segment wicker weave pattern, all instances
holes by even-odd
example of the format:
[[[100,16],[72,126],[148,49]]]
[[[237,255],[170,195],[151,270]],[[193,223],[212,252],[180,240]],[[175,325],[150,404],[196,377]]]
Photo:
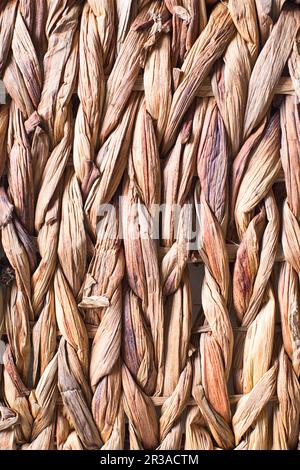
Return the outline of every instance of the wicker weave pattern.
[[[0,332],[4,353],[0,373],[0,449],[65,450],[119,449],[202,450],[227,449],[294,449],[298,446],[300,418],[300,282],[300,103],[299,2],[290,0],[207,0],[0,0],[0,256]],[[164,207],[157,234],[153,235],[157,206]],[[195,240],[189,237],[196,226]]]

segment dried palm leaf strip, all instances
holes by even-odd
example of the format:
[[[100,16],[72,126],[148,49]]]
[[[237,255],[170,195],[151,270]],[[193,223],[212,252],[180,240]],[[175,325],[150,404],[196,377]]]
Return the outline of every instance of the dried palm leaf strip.
[[[128,160],[128,154],[136,112],[140,98],[140,93],[134,92],[131,96],[121,119],[115,130],[111,134],[104,144],[100,148],[95,162],[99,172],[88,194],[85,204],[85,210],[90,230],[93,235],[96,236],[97,226],[97,222],[101,205],[109,203],[112,199],[118,188],[122,179]]]
[[[193,0],[166,0],[166,5],[172,16],[172,63],[173,67],[179,66],[183,61],[186,55],[189,51],[200,33],[204,28],[207,22],[207,17],[205,1],[201,0],[200,2]]]
[[[183,58],[182,50],[185,47],[181,47],[181,33],[183,28],[184,28],[182,15],[185,14],[186,18],[188,14],[187,10],[182,7],[182,2],[177,0],[166,0],[166,5],[168,9],[172,15],[172,41],[171,45],[172,59],[172,66],[176,67],[180,57],[181,61]],[[177,12],[181,13],[181,17]]]
[[[128,151],[132,135],[136,111],[139,105],[140,97],[138,93],[133,93],[129,100],[128,106],[116,128],[101,147],[95,162],[96,175],[94,179],[89,181],[85,192],[88,196],[85,205],[85,210],[91,231],[96,240],[95,250],[80,293],[80,308],[85,310],[86,319],[96,326],[97,330],[91,350],[90,373],[90,379],[93,393],[92,408],[92,413],[103,443],[102,448],[118,450],[124,448],[124,417],[123,404],[121,398],[121,365],[120,361],[121,335],[121,319],[123,300],[123,296],[121,284],[124,273],[124,257],[119,238],[120,234],[119,225],[114,225],[119,219],[119,208],[117,202],[118,192],[115,196],[128,160]],[[113,201],[113,214],[110,210],[112,206],[105,205]],[[92,188],[88,194],[88,187]]]
[[[286,5],[283,9],[264,47],[259,55],[252,72],[249,84],[249,88],[244,123],[244,139],[250,136],[253,129],[260,125],[262,120],[266,115],[274,95],[274,89],[280,78],[285,65],[292,49],[294,40],[298,31],[300,24],[300,10],[290,5]]]
[[[154,406],[158,408],[162,407],[165,402],[171,397],[168,396],[150,396],[152,402],[153,402]],[[233,395],[229,395],[229,400],[232,405],[236,405],[238,402],[243,396],[243,394],[235,394]],[[192,397],[190,397],[186,402],[185,407],[189,407],[197,405],[196,400]],[[278,402],[278,398],[277,395],[272,395],[269,401],[270,403],[274,403]],[[58,397],[57,404],[59,405],[62,401],[60,397]],[[189,352],[189,354],[193,355],[193,351],[192,348]],[[202,417],[202,421],[204,427],[206,426]],[[207,327],[204,332],[210,331]],[[198,406],[195,407],[198,409]],[[203,329],[204,331],[204,326]]]
[[[103,308],[109,306],[109,302],[106,296],[92,296],[81,301],[78,307],[82,308],[81,305],[88,305],[90,309],[94,308],[94,307],[98,308],[100,303]],[[85,322],[87,330],[88,336],[91,340],[95,337],[97,330],[97,325]],[[199,326],[196,324],[192,329],[192,334],[200,334],[205,333],[211,331],[211,328],[208,326]],[[246,333],[248,327],[237,326],[233,326],[233,331],[240,331]],[[275,331],[278,333],[281,333],[281,326],[280,322],[277,326]],[[57,338],[58,337],[62,336],[61,332],[57,329],[56,334]],[[33,328],[37,324],[34,322],[30,322],[30,327]],[[5,335],[5,329],[4,332]]]
[[[54,419],[56,412],[58,391],[57,386],[58,357],[57,353],[49,362],[42,373],[35,389],[30,392],[29,399],[30,407],[33,419],[32,431],[29,443],[22,446],[22,449],[29,450],[50,450],[54,449],[53,434],[54,436],[55,423]]]
[[[110,62],[114,53],[114,18],[115,14],[113,2],[110,0],[104,0],[98,3],[92,0],[85,4],[81,20],[80,31],[80,51],[78,93],[80,104],[76,117],[76,121],[74,133],[74,146],[73,159],[77,177],[81,184],[83,196],[86,197],[89,189],[98,173],[97,169],[94,163],[95,157],[99,149],[99,143],[100,121],[105,95],[105,82],[104,73],[110,66]]]
[[[85,309],[87,321],[98,326],[91,351],[90,378],[93,391],[92,413],[101,437],[104,449],[121,449],[124,445],[124,414],[121,399],[121,371],[120,357],[121,335],[122,292],[121,283],[124,273],[124,258],[119,239],[120,235],[119,226],[114,224],[119,217],[118,206],[113,199],[123,175],[128,159],[127,154],[131,138],[137,108],[140,101],[139,93],[134,93],[130,99],[130,103],[120,123],[99,151],[96,161],[100,176],[96,179],[85,205],[85,210],[92,232],[97,238],[94,254],[80,293],[80,308]],[[110,201],[114,202],[115,211],[111,215],[110,210],[111,206],[106,206]],[[111,399],[116,394],[117,399]],[[89,211],[90,206],[92,218]]]
[[[162,407],[160,421],[160,450],[175,449],[181,447],[184,429],[183,424],[183,413],[191,392],[192,368],[188,356],[191,328],[191,322],[192,306],[190,284],[185,260],[188,242],[188,234],[191,221],[191,203],[186,207],[182,207],[178,224],[182,227],[177,231],[177,238],[174,242],[171,249],[163,260],[162,275],[168,276],[166,285],[171,290],[166,293],[165,304],[165,332],[164,337],[165,343],[164,352],[165,370],[163,392],[169,397]],[[176,266],[176,260],[180,261],[180,265]]]
[[[117,30],[117,44],[116,53],[119,54],[120,49],[126,37],[128,30],[129,25],[135,2],[132,0],[116,0],[116,10],[118,27]]]
[[[283,337],[285,349],[292,363],[296,375],[300,376],[300,354],[299,343],[300,337],[298,312],[295,308],[299,300],[299,263],[297,259],[299,248],[299,223],[300,209],[299,184],[298,177],[300,166],[300,145],[298,133],[300,124],[298,108],[293,99],[290,96],[283,101],[281,108],[281,117],[282,139],[281,156],[285,177],[287,194],[287,198],[284,203],[283,212],[283,224],[282,243],[285,256],[286,262],[282,264],[281,270],[279,287],[281,294],[279,298],[281,313],[281,319],[283,327]]]
[[[3,394],[7,404],[12,411],[20,416],[20,425],[14,429],[10,441],[13,448],[30,440],[32,419],[27,398],[29,392],[24,381],[28,382],[30,351],[29,319],[32,318],[30,280],[30,254],[32,254],[32,245],[28,236],[22,230],[20,235],[21,226],[13,212],[13,206],[9,201],[4,188],[2,186],[0,195],[1,211],[1,240],[4,251],[15,273],[15,279],[9,289],[4,294],[4,310],[7,334],[13,349],[7,345],[8,361],[4,364],[3,379]],[[26,393],[20,392],[19,389],[26,390]],[[22,331],[23,338],[19,335]],[[20,388],[17,383],[21,384]],[[8,369],[6,372],[6,364]]]
[[[37,188],[38,192],[35,211],[35,224],[38,235],[37,241],[41,259],[38,267],[33,276],[32,282],[33,290],[33,307],[37,316],[40,312],[45,298],[52,280],[56,265],[57,255],[58,232],[60,223],[59,218],[61,195],[61,179],[71,151],[72,144],[70,104],[71,97],[74,90],[76,77],[76,61],[78,50],[78,36],[75,32],[78,20],[79,8],[76,4],[57,4],[53,6],[48,15],[47,22],[48,48],[44,62],[44,80],[41,100],[38,109],[38,113],[43,120],[43,126],[47,132],[42,153],[43,158],[37,160],[36,170],[40,175]],[[60,35],[61,39],[65,41],[66,47],[63,51],[58,46],[57,38],[62,28],[64,36]],[[56,25],[52,26],[65,8],[69,14],[63,15]],[[57,69],[53,78],[53,68]],[[68,29],[67,24],[73,26]],[[39,146],[37,152],[42,150]]]
[[[96,15],[88,3],[86,3],[83,10],[80,28],[80,43],[79,54],[80,58],[78,88],[78,93],[80,104],[77,113],[74,134],[74,145],[73,158],[76,175],[82,186],[83,195],[86,195],[90,180],[93,179],[93,174],[97,171],[94,164],[94,160],[97,150],[98,152],[100,120],[105,93],[104,70],[102,47],[103,42],[105,36],[105,32],[99,29]],[[106,2],[102,2],[105,6]]]
[[[87,271],[80,294],[80,300],[79,307],[85,311],[86,317],[95,324],[96,334],[93,340],[91,351],[89,370],[90,379],[93,395],[91,406],[93,416],[103,444],[102,449],[111,450],[121,450],[124,446],[124,414],[121,396],[121,364],[120,360],[121,348],[121,336],[123,301],[121,285],[125,270],[125,263],[122,245],[119,235],[119,206],[113,199],[110,209],[104,210],[102,219],[99,223],[97,234],[98,235],[93,257]]]
[[[10,109],[10,118],[9,133],[7,142],[8,154],[7,168],[10,199],[14,206],[15,213],[27,238],[33,235],[34,219],[34,197],[33,170],[31,154],[31,140],[25,124],[33,111],[38,106],[41,90],[41,67],[30,34],[32,34],[32,24],[27,14],[26,1],[19,5],[16,15],[14,32],[11,43],[12,53],[4,72],[4,82],[12,98]],[[11,310],[12,316],[7,318],[7,331],[13,331],[14,315]],[[30,269],[32,273],[36,266],[35,255],[31,257]],[[28,320],[32,318],[31,305],[29,303],[27,312]],[[21,372],[22,379],[28,384],[27,373]],[[15,358],[20,354],[13,350]],[[30,353],[27,349],[28,362],[30,359]],[[23,60],[26,55],[27,61]],[[14,76],[15,80],[10,79]],[[18,360],[16,364],[19,367]],[[30,340],[28,336],[28,344]]]
[[[121,118],[130,96],[136,79],[144,62],[146,55],[148,49],[153,46],[158,39],[167,29],[169,15],[164,4],[156,0],[149,5],[145,6],[132,24],[120,51],[117,57],[107,83],[107,90],[104,108],[100,139],[101,143],[105,141],[114,128],[115,129]]]
[[[294,95],[297,88],[296,83],[294,86],[292,79],[288,76],[281,76],[276,86],[274,91],[274,95],[283,95],[287,94],[290,95]],[[216,98],[218,98],[217,93],[219,92],[215,91],[213,92],[211,84],[209,79],[205,79],[203,83],[197,90],[196,97],[211,97],[216,95]],[[136,80],[133,90],[136,91],[144,91],[144,85],[143,76],[139,75]],[[173,81],[178,79],[178,74],[180,78],[180,69],[173,69]]]
[[[278,405],[276,403],[273,418],[273,441],[272,450],[283,450],[296,449],[299,435],[300,386],[299,381],[294,371],[290,360],[283,347],[279,356],[279,367],[277,379],[277,389]]]
[[[125,411],[129,421],[129,444],[131,450],[139,450],[145,448],[153,448],[157,445],[158,439],[158,425],[157,418],[154,408],[154,404],[149,397],[152,395],[156,388],[157,376],[157,370],[155,363],[153,341],[149,326],[147,324],[143,313],[142,302],[131,289],[127,288],[125,292],[123,329],[122,342],[123,360],[122,381],[124,393],[124,403]]]
[[[196,165],[196,158],[201,128],[208,100],[196,100],[195,109],[191,109],[183,123],[176,141],[163,167],[163,201],[165,209],[162,221],[162,241],[169,250],[162,259],[161,270],[163,289],[165,297],[165,316],[164,357],[165,369],[163,391],[169,398],[162,407],[160,421],[160,429],[161,441],[159,449],[163,450],[181,448],[184,430],[183,413],[191,392],[192,367],[189,355],[192,313],[191,290],[187,264],[191,237],[192,217],[192,201],[190,196]]]
[[[153,0],[116,0],[117,26],[116,37],[117,35],[117,46],[116,51],[118,55],[121,47],[126,37],[128,32],[130,28],[131,24],[142,9],[149,4]]]
[[[278,20],[279,15],[282,8],[286,2],[286,0],[276,0],[270,3],[267,3],[262,0],[255,0],[259,30],[260,34],[260,41],[263,47],[264,46],[271,32],[275,22]]]
[[[76,31],[81,8],[74,2],[66,2],[62,4],[52,5],[47,18],[48,46],[45,62],[45,76],[42,97],[38,113],[45,118],[47,125],[49,153],[42,175],[36,206],[36,228],[38,232],[38,244],[43,257],[33,279],[35,306],[37,313],[41,310],[39,321],[41,329],[34,332],[41,349],[36,348],[34,364],[39,365],[39,354],[44,354],[43,333],[48,326],[52,334],[57,322],[62,334],[57,358],[58,364],[58,386],[64,405],[58,409],[57,419],[59,423],[63,414],[67,416],[62,437],[60,433],[60,427],[56,426],[52,438],[56,437],[57,448],[94,448],[100,440],[89,409],[91,397],[86,382],[88,359],[88,341],[86,329],[75,301],[79,282],[75,275],[67,282],[75,246],[84,246],[85,240],[81,197],[77,181],[74,176],[74,172],[69,170],[64,179],[64,173],[72,148],[72,133],[71,98],[75,88],[78,70],[76,63],[78,51],[79,37]],[[62,50],[57,45],[57,35],[65,32],[66,49]],[[48,344],[47,356],[56,352],[57,345],[53,339]],[[79,258],[78,272],[79,280],[83,260]],[[59,76],[53,77],[54,63]],[[82,425],[84,421],[86,433],[82,435]],[[62,22],[54,25],[58,16]],[[73,235],[70,241],[70,229]],[[72,227],[76,224],[76,230]]]
[[[171,88],[172,82],[170,51],[170,36],[167,34],[163,34],[149,51],[147,55],[144,68],[143,83],[143,87],[145,91],[145,96],[147,111],[151,115],[156,131],[158,145],[160,145],[166,126],[172,99],[172,92]]]
[[[288,62],[288,67],[292,82],[295,93],[299,101],[300,93],[299,81],[300,77],[300,70],[299,49],[300,34],[298,30],[298,32],[293,44],[293,48],[290,55]]]
[[[221,114],[225,125],[228,138],[229,149],[232,154],[232,159],[236,156],[241,147],[243,136],[243,124],[248,92],[248,86],[252,70],[258,54],[259,38],[256,15],[255,0],[248,0],[244,2],[237,2],[230,0],[227,5],[237,30],[237,33],[229,44],[224,56],[219,60],[212,78],[212,88]]]
[[[9,112],[10,108],[8,104],[2,104],[4,105],[0,105],[0,177],[2,177],[5,169],[6,160],[7,156],[7,140],[8,134],[7,136],[9,117]]]
[[[0,17],[0,43],[1,47],[0,58],[0,76],[2,79],[3,74],[10,51],[13,35],[18,4],[18,0],[12,0],[1,6]]]
[[[274,90],[274,95],[297,95],[296,91],[298,90],[297,81],[296,77],[297,73],[296,70],[294,72],[290,72],[291,76],[294,73],[294,82],[290,76],[281,76]],[[196,97],[212,97],[216,95],[216,98],[218,98],[218,93],[215,89],[214,93],[209,80],[207,78],[196,92]],[[136,80],[132,91],[145,91],[144,78],[145,70],[143,75],[139,75]],[[2,83],[2,88],[0,96],[3,97],[3,104],[5,103],[5,99],[6,95],[4,85],[0,80],[0,86]],[[173,81],[178,78],[176,70],[179,70],[179,77],[180,75],[180,69],[173,69]],[[157,75],[154,70],[151,70],[151,74]],[[147,57],[151,55],[151,51],[147,56]],[[146,92],[152,91],[147,89]],[[106,81],[108,76],[105,76]]]
[[[163,333],[164,329],[162,291],[159,274],[157,242],[153,237],[154,217],[153,205],[160,203],[160,163],[156,138],[151,116],[147,113],[145,99],[140,101],[135,122],[126,178],[124,182],[122,204],[122,219],[127,277],[129,288],[125,296],[126,308],[126,320],[124,324],[124,345],[131,337],[132,341],[128,345],[122,372],[125,411],[129,420],[130,447],[134,449],[155,448],[158,443],[158,425],[154,407],[148,395],[161,393],[163,376]],[[145,377],[138,376],[139,366],[139,355],[138,332],[137,327],[141,327],[143,336],[146,341],[143,369]],[[150,383],[146,377],[152,378]]]
[[[41,71],[40,62],[41,56],[36,53],[35,46],[31,37],[33,33],[33,25],[27,9],[28,2],[20,2],[16,12],[14,28],[11,42],[8,41],[11,53],[3,74],[6,86],[11,96],[9,131],[7,141],[8,160],[7,164],[9,191],[9,196],[14,212],[8,225],[2,227],[2,244],[11,265],[19,272],[11,289],[7,292],[5,309],[6,313],[6,329],[11,347],[7,367],[13,366],[19,381],[27,385],[32,384],[29,376],[31,353],[30,336],[28,325],[33,316],[30,280],[36,265],[36,256],[32,238],[34,223],[34,195],[33,172],[31,153],[31,140],[29,136],[30,130],[27,125],[28,120],[39,102],[41,89]],[[13,446],[22,444],[31,438],[31,431],[28,435],[28,427],[35,425],[28,406],[26,395],[24,395],[24,427],[14,431],[11,442]],[[5,398],[11,408],[18,407],[18,395],[14,382],[10,380],[8,372],[6,385],[4,377]],[[41,10],[39,17],[41,24],[45,16]],[[10,2],[6,7],[11,9],[14,2]],[[6,197],[3,190],[4,202]],[[4,215],[8,207],[7,202]]]
[[[66,276],[73,288],[74,299],[79,303],[79,312],[84,312],[85,320],[94,326],[95,330],[89,363],[89,379],[92,389],[88,400],[89,420],[92,424],[94,436],[94,445],[98,448],[103,444],[104,448],[119,449],[123,447],[124,441],[123,433],[124,423],[122,407],[120,405],[120,368],[117,363],[120,349],[120,292],[114,281],[122,279],[124,270],[122,256],[117,264],[115,255],[121,255],[115,240],[96,240],[95,248],[86,232],[84,204],[90,189],[99,174],[95,161],[99,146],[100,119],[105,95],[105,69],[109,71],[114,54],[114,28],[115,10],[112,0],[105,0],[98,2],[91,0],[85,4],[81,18],[80,31],[78,94],[80,101],[75,123],[73,160],[76,176],[69,173],[70,191],[63,200],[62,225],[65,229],[65,236],[60,238],[58,250],[60,261]],[[60,416],[59,422],[60,444],[61,448],[86,448],[74,431],[67,440],[65,430],[69,428],[64,416]],[[93,256],[88,267],[88,255],[92,248]],[[111,350],[111,340],[114,336],[115,348]],[[111,439],[113,430],[116,436]],[[113,297],[113,306],[109,304]],[[106,263],[107,272],[103,269]],[[100,297],[103,293],[108,297]],[[109,236],[114,235],[108,230]],[[114,401],[110,398],[115,394]],[[89,349],[88,343],[84,346]],[[105,309],[105,305],[111,308]]]
[[[1,401],[0,406],[0,413],[1,419],[0,434],[1,450],[15,450],[16,446],[14,440],[14,432],[13,427],[19,423],[19,419],[18,414],[14,412],[7,407],[4,402]]]
[[[299,430],[300,390],[298,378],[300,374],[300,335],[298,306],[299,302],[299,264],[296,256],[299,251],[299,218],[300,214],[299,181],[298,177],[300,168],[299,113],[298,106],[291,97],[286,97],[281,106],[280,112],[282,136],[281,147],[281,160],[285,175],[287,197],[284,202],[282,215],[283,219],[282,245],[286,260],[281,266],[279,277],[279,302],[282,327],[283,347],[280,355],[277,388],[279,403],[275,411],[275,418],[273,434],[273,449],[291,449],[296,448]]]
[[[182,75],[180,84],[174,93],[168,121],[164,137],[163,146],[164,155],[172,146],[176,138],[176,133],[183,118],[193,101],[200,86],[207,77],[213,65],[223,54],[228,44],[235,35],[236,30],[231,16],[226,5],[222,3],[217,5],[210,17],[207,25],[191,49],[186,58],[182,67]]]
[[[279,149],[280,130],[279,125],[279,117],[276,113],[271,119],[260,140],[248,146],[247,164],[241,178],[236,179],[237,173],[234,172],[233,185],[237,190],[235,201],[235,221],[240,241],[233,277],[233,298],[235,311],[239,324],[247,327],[246,336],[238,334],[235,342],[234,377],[235,393],[245,393],[239,402],[232,421],[237,448],[246,449],[268,449],[270,434],[267,405],[275,390],[278,365],[272,363],[275,322],[275,300],[270,278],[275,259],[279,232],[279,217],[274,196],[271,188],[280,170]],[[262,149],[266,147],[270,150],[266,154]],[[236,161],[241,160],[238,154]]]
[[[121,450],[124,446],[124,413],[121,398],[121,374],[120,363],[122,292],[120,286],[124,273],[124,257],[118,240],[118,229],[115,225],[118,208],[114,206],[114,213],[100,214],[98,205],[95,213],[94,232],[97,238],[92,260],[87,270],[79,297],[79,308],[84,309],[86,320],[95,325],[96,331],[91,350],[89,373],[93,396],[91,406],[92,415],[101,439],[102,448],[108,450]],[[99,3],[91,2],[86,6],[82,17],[79,80],[79,94],[81,102],[76,122],[74,148],[80,149],[73,154],[77,176],[81,183],[82,194],[85,200],[94,182],[101,174],[95,160],[99,145],[98,135],[103,102],[105,94],[104,69],[109,69],[113,54],[111,46],[113,29],[114,9],[111,0]],[[120,149],[114,145],[122,134],[116,134],[117,139],[112,138],[110,144],[113,151],[118,159]],[[105,216],[101,222],[101,226],[97,227],[97,216]],[[110,166],[110,152],[106,161]],[[89,34],[93,27],[94,35]],[[100,54],[101,61],[97,61]]]
[[[59,447],[64,448],[98,448],[101,441],[90,410],[91,394],[87,380],[89,365],[89,348],[87,331],[76,302],[76,298],[81,279],[84,273],[86,260],[83,249],[82,257],[75,258],[73,254],[77,250],[83,248],[86,242],[83,221],[83,211],[81,197],[78,182],[71,168],[65,175],[66,184],[63,196],[61,217],[62,229],[59,234],[58,247],[58,261],[54,275],[54,289],[55,311],[57,323],[62,335],[59,345],[58,360],[58,384],[69,423],[65,428],[64,441],[59,440]],[[78,264],[77,269],[69,279],[68,275],[76,260]]]
[[[44,330],[42,326],[49,324],[51,341],[47,344],[49,362],[55,353],[55,335],[56,327],[55,316],[53,316],[53,295],[51,282],[54,276],[55,313],[60,329],[72,348],[74,346],[78,354],[78,363],[75,370],[79,376],[81,363],[86,372],[86,360],[82,351],[88,347],[83,345],[86,330],[78,312],[73,307],[72,292],[66,283],[61,269],[56,267],[60,201],[60,183],[71,149],[72,136],[69,131],[71,127],[70,101],[74,88],[77,68],[76,64],[78,37],[75,33],[80,7],[73,2],[64,2],[64,4],[53,3],[48,13],[46,30],[48,37],[48,48],[44,63],[44,80],[41,98],[31,92],[32,97],[41,102],[34,102],[34,108],[25,125],[27,132],[33,132],[43,118],[43,127],[47,133],[46,138],[40,138],[42,134],[38,134],[38,142],[34,141],[39,150],[43,149],[42,156],[37,165],[41,180],[36,187],[38,194],[35,218],[36,228],[39,232],[38,243],[42,259],[33,277],[33,309],[36,316],[41,313],[43,319],[34,334],[38,341],[34,353],[34,361],[35,367],[33,381],[42,384],[52,384],[50,408],[43,406],[43,395],[39,398],[42,412],[34,414],[33,429],[31,447],[50,448],[53,444],[55,409],[52,405],[57,389],[57,361],[53,361],[53,368],[47,367],[47,363],[43,363],[44,371],[40,372],[39,359],[41,341],[40,336]],[[74,426],[73,401],[68,399],[68,390],[62,370],[58,369],[59,385],[64,397],[64,403],[71,416],[70,421]],[[57,47],[57,34],[66,41],[67,46],[64,51]],[[65,10],[66,14],[54,27],[53,21],[57,20],[56,15],[60,16]],[[44,374],[51,374],[52,378],[49,382],[45,381]],[[57,75],[53,76],[53,67],[55,63]],[[65,38],[61,33],[65,24],[65,31]],[[61,319],[62,308],[66,315]],[[69,377],[76,372],[69,370]],[[73,353],[66,348],[68,356]],[[26,75],[24,71],[24,80],[26,85]],[[78,338],[73,342],[74,335]],[[20,52],[16,45],[15,50]]]
[[[178,382],[171,396],[166,400],[161,409],[160,426],[160,438],[161,442],[159,446],[159,450],[174,450],[181,447],[181,441],[183,430],[182,416],[191,392],[192,378],[192,365],[191,360],[189,357],[179,377]]]
[[[93,420],[90,408],[92,398],[87,379],[89,364],[89,352],[87,331],[76,303],[76,299],[85,269],[86,260],[85,251],[86,238],[83,223],[84,219],[81,196],[77,180],[72,169],[65,173],[65,188],[62,200],[61,227],[58,243],[58,262],[54,276],[54,289],[55,311],[58,326],[62,333],[59,345],[58,360],[58,382],[64,406],[64,410],[60,408],[58,422],[63,419],[62,413],[65,412],[67,418],[64,424],[64,434],[60,435],[60,426],[57,430],[57,444],[60,449],[67,449],[98,448],[101,442],[97,428]],[[76,258],[74,252],[81,250],[80,256]],[[82,433],[84,425],[86,432]],[[76,270],[74,264],[77,261]]]
[[[227,307],[229,287],[229,267],[228,258],[225,246],[225,236],[228,218],[228,202],[227,187],[228,163],[228,150],[224,125],[215,100],[211,98],[208,103],[200,139],[197,161],[197,167],[200,184],[200,188],[196,187],[195,196],[196,210],[199,227],[198,248],[205,265],[205,272],[202,287],[202,306],[206,324],[210,326],[211,332],[203,333],[200,337],[196,359],[194,363],[194,380],[192,393],[198,405],[202,415],[217,445],[222,448],[233,448],[233,434],[231,428],[231,415],[227,387],[233,347],[233,334]]]

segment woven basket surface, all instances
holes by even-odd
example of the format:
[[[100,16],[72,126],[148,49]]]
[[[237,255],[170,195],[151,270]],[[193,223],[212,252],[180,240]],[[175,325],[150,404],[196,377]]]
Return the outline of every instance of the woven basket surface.
[[[299,446],[300,400],[300,106],[300,1],[293,0],[0,0],[0,449],[63,450],[182,450],[293,450]]]

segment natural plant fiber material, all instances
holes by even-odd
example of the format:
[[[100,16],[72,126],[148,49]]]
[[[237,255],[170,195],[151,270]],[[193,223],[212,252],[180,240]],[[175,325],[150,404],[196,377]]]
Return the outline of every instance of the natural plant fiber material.
[[[300,106],[300,4],[292,0],[41,0],[0,0],[0,81],[0,142],[0,449],[65,450],[141,450],[296,449],[299,441],[300,409]]]

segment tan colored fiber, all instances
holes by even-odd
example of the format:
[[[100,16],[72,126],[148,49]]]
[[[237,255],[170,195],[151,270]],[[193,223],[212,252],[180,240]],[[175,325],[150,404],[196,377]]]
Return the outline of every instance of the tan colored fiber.
[[[157,450],[295,450],[300,443],[300,115],[300,4],[291,0],[89,0],[0,0],[0,450]]]

